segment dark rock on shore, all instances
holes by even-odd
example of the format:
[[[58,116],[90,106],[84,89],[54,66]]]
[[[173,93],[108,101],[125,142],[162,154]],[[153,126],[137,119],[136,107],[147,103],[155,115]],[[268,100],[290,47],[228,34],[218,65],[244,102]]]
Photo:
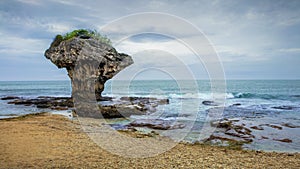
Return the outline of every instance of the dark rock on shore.
[[[290,128],[300,128],[300,126],[295,125],[290,123],[285,123],[281,124],[282,126]]]
[[[150,103],[154,103],[154,102],[159,105],[168,104],[169,104],[169,99],[161,99],[145,97],[121,97],[120,100],[124,101],[128,101],[134,104],[139,103],[149,104]]]
[[[124,97],[122,103],[117,102],[110,105],[101,105],[97,102],[84,102],[83,104],[80,102],[74,107],[73,99],[70,97],[55,97],[41,96],[31,99],[26,99],[17,97],[12,101],[8,102],[8,104],[22,105],[29,106],[35,106],[42,109],[63,110],[73,109],[79,116],[83,117],[106,118],[117,118],[128,117],[132,115],[143,115],[149,112],[156,111],[155,107],[162,104],[166,104],[169,102],[168,99],[144,98],[131,97],[127,97],[125,101]],[[101,100],[106,101],[111,101],[112,97],[101,97]]]
[[[230,128],[232,125],[232,121],[229,121],[228,119],[224,119],[220,121],[211,122],[211,124],[213,127],[222,128]]]
[[[99,106],[100,113],[101,113],[104,118],[119,118],[128,117],[132,115],[145,115],[147,111],[139,109],[134,106],[122,105],[111,105],[109,106]]]
[[[169,100],[167,99],[145,98],[147,97],[123,97],[119,99],[123,102],[115,104],[103,106],[99,106],[99,108],[104,118],[113,118],[128,117],[131,115],[146,115],[144,114],[155,112],[158,105],[167,104],[169,103]]]
[[[16,97],[18,99],[14,99],[13,101],[8,102],[8,104],[22,105],[29,106],[35,106],[38,108],[48,108],[54,110],[68,110],[66,109],[71,108],[75,105],[73,105],[73,100],[69,97],[53,97],[43,96],[39,96],[39,97],[32,99],[27,99]]]
[[[21,99],[19,97],[13,96],[5,96],[7,97],[2,97],[1,100],[8,100]]]
[[[112,101],[113,98],[111,97],[105,97],[101,96],[98,100],[99,101]]]
[[[162,130],[175,129],[180,129],[185,127],[185,125],[183,124],[168,120],[156,119],[139,119],[130,123],[129,126],[138,127],[146,127],[154,129]]]
[[[281,130],[284,129],[280,126],[272,124],[262,124],[259,126],[266,126],[276,129]]]
[[[241,106],[241,103],[234,103],[236,104],[232,104],[231,106]]]
[[[228,146],[235,149],[242,149],[242,147],[244,144],[248,144],[252,142],[254,140],[250,139],[240,139],[236,137],[229,137],[222,135],[214,134],[209,137],[209,138],[204,141],[213,145],[224,146]]]
[[[218,104],[213,101],[203,101],[202,103],[203,105],[212,106],[218,106]]]
[[[264,128],[260,126],[252,126],[249,128],[256,130],[264,130]]]
[[[225,134],[237,137],[242,137],[242,134],[238,133],[235,129],[230,129],[226,131],[225,130]]]
[[[216,130],[213,135],[214,136],[209,139],[215,139],[223,141],[234,141],[238,142],[249,143],[253,141],[253,138],[255,138],[255,136],[251,134],[253,132],[245,126],[235,123],[239,121],[235,119],[231,120],[225,118],[224,120],[213,122],[210,124],[214,127],[216,127]]]
[[[287,138],[283,139],[273,139],[273,140],[287,143],[292,143],[292,140],[291,140]]]
[[[288,106],[282,105],[284,106],[279,106],[271,107],[275,109],[287,110],[291,110],[295,107],[289,106]]]
[[[269,138],[265,136],[261,136],[261,139],[269,139]]]
[[[117,52],[115,48],[108,44],[104,43],[93,37],[88,38],[79,36],[67,40],[63,40],[56,38],[52,43],[49,49],[46,50],[45,53],[46,58],[51,60],[58,68],[66,68],[67,71],[72,83],[72,96],[74,99],[91,100],[96,96],[97,101],[101,99],[101,93],[104,89],[104,83],[110,79],[122,70],[133,63],[132,59],[129,55]]]

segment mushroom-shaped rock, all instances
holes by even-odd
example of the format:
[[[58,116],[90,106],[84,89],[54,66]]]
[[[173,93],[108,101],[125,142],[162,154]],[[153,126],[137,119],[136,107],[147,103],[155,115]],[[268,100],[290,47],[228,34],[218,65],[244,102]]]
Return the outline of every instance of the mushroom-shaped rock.
[[[111,45],[100,40],[96,37],[85,35],[83,36],[79,34],[69,39],[64,39],[61,35],[56,36],[49,49],[46,50],[45,53],[46,58],[51,60],[58,68],[66,68],[69,76],[72,82],[72,97],[83,98],[87,98],[83,95],[91,91],[95,94],[97,100],[101,100],[101,93],[104,89],[104,83],[115,75],[122,70],[133,63],[132,59],[129,55],[117,52]]]

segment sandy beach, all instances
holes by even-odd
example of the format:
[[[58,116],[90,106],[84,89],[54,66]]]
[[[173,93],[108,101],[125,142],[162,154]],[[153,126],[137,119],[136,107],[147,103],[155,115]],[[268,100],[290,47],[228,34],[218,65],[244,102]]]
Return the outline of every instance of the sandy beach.
[[[13,119],[0,120],[0,168],[300,168],[300,154],[278,153],[272,153],[253,151],[238,150],[228,147],[215,147],[207,145],[195,145],[179,144],[169,151],[154,157],[146,158],[127,158],[118,156],[110,153],[97,146],[82,130],[77,120],[70,120],[62,116],[45,113],[38,115],[30,115]]]

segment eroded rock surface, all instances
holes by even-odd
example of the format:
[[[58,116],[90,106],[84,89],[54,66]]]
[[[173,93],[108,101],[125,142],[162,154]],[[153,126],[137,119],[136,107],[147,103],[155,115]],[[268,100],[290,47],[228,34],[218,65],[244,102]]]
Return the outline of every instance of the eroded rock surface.
[[[130,123],[129,126],[136,127],[146,127],[154,129],[162,130],[177,129],[181,129],[185,127],[185,125],[181,123],[175,122],[170,120],[154,119],[137,119]]]
[[[235,119],[232,119],[234,120],[224,118],[223,120],[211,122],[211,126],[216,127],[216,129],[209,139],[206,141],[218,140],[222,141],[220,142],[226,141],[244,143],[251,143],[255,137],[252,133],[252,131],[245,126],[237,123],[240,122]]]
[[[8,102],[8,104],[22,105],[29,106],[35,106],[38,108],[46,108],[54,110],[68,110],[68,109],[73,107],[73,100],[69,97],[54,97],[44,96],[40,96],[40,97],[29,99],[28,99],[17,97],[16,96],[14,100]]]
[[[102,102],[93,103],[89,104],[84,104],[78,108],[82,109],[79,113],[74,105],[73,99],[69,97],[58,97],[40,96],[36,98],[25,98],[13,96],[9,96],[9,100],[8,97],[4,97],[0,98],[0,100],[8,100],[8,104],[20,105],[29,106],[34,106],[40,109],[63,110],[75,110],[78,115],[80,113],[81,116],[99,118],[117,118],[128,117],[132,115],[144,115],[151,112],[152,110],[156,111],[156,106],[164,104],[168,104],[169,100],[167,99],[146,98],[128,97],[120,98],[123,100],[116,101],[112,101],[113,98],[107,97],[101,97],[102,101],[108,102],[111,104],[102,104]],[[96,109],[92,111],[91,109]],[[91,104],[93,104],[91,108]]]
[[[115,48],[110,45],[103,43],[96,39],[92,37],[88,37],[74,37],[68,40],[61,41],[60,39],[56,38],[52,43],[49,49],[46,50],[45,53],[46,58],[50,60],[59,68],[66,68],[69,76],[72,82],[72,97],[83,100],[89,98],[95,98],[95,95],[97,100],[101,100],[101,93],[104,89],[104,83],[110,79],[122,70],[133,63],[132,59],[129,55],[117,52]]]

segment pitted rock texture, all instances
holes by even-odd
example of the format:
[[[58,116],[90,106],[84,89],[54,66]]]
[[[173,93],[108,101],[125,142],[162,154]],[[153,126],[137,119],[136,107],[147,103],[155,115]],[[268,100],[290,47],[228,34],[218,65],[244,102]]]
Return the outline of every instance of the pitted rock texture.
[[[61,41],[61,39],[56,38],[52,43],[49,49],[46,50],[45,53],[46,58],[50,60],[59,68],[66,68],[69,76],[72,82],[72,97],[79,99],[95,98],[95,95],[97,100],[101,100],[101,93],[104,89],[104,83],[110,79],[122,70],[133,63],[131,56],[122,53],[118,53],[115,48],[110,45],[103,43],[92,37],[75,37],[68,40]],[[92,94],[90,96],[87,94]]]

